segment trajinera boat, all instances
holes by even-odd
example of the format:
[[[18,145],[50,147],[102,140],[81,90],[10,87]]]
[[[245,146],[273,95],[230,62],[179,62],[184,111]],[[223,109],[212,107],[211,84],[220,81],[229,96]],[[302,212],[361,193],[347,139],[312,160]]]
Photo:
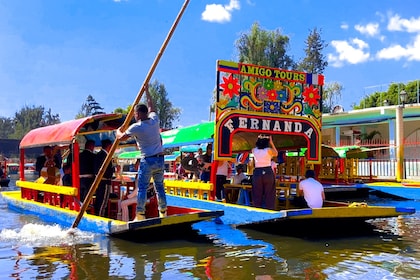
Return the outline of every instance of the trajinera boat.
[[[365,203],[349,203],[326,201],[321,209],[299,208],[292,202],[298,194],[299,181],[304,176],[307,169],[314,169],[318,176],[328,173],[352,174],[351,170],[354,166],[344,166],[339,170],[333,170],[329,160],[331,156],[323,149],[321,132],[322,120],[322,88],[325,78],[321,75],[220,60],[216,66],[216,85],[213,121],[205,122],[195,125],[162,132],[164,148],[182,151],[182,147],[194,145],[201,147],[211,143],[213,149],[210,181],[204,183],[191,176],[183,180],[165,180],[168,200],[173,205],[198,207],[210,210],[223,210],[226,214],[220,218],[222,222],[239,226],[251,226],[257,229],[268,225],[272,228],[279,228],[279,224],[287,224],[299,230],[299,226],[308,229],[311,222],[331,224],[329,229],[334,228],[339,224],[355,229],[354,223],[364,224],[367,219],[395,217],[415,213],[414,208],[400,208],[384,206],[372,206]],[[259,134],[270,135],[279,154],[276,160],[277,169],[276,180],[276,209],[272,210],[252,207],[251,183],[233,184],[227,182],[224,186],[224,201],[216,201],[215,196],[216,171],[219,160],[245,164],[248,176],[252,176],[251,152]],[[190,153],[182,153],[179,163],[191,173],[197,172],[197,163]],[[299,153],[303,149],[307,151],[302,156],[288,157],[284,155],[292,151]],[[330,191],[325,187],[326,194]]]
[[[70,227],[81,210],[79,168],[79,153],[87,140],[93,140],[99,149],[101,140],[106,139],[114,140],[115,131],[124,121],[126,115],[118,114],[101,114],[65,122],[32,130],[24,136],[20,143],[20,162],[24,163],[25,152],[33,148],[48,146],[53,147],[55,152],[65,162],[71,158],[72,186],[64,186],[59,184],[61,176],[59,169],[55,167],[47,167],[42,170],[39,178],[34,181],[29,181],[25,179],[24,164],[20,165],[20,179],[15,183],[20,189],[16,191],[3,191],[1,194],[10,208],[24,213],[37,215],[43,220]],[[164,239],[191,235],[191,224],[196,222],[215,218],[223,215],[223,211],[204,210],[187,206],[186,207],[168,205],[168,217],[159,218],[155,197],[150,197],[147,212],[147,220],[135,222],[125,222],[117,219],[118,205],[118,200],[134,189],[133,179],[129,180],[123,178],[113,177],[111,195],[108,201],[105,217],[99,217],[90,209],[84,215],[79,224],[79,229],[102,234],[107,234],[129,239],[147,240],[151,238],[155,239],[160,237]],[[130,208],[130,220],[134,218],[135,212],[135,205]]]

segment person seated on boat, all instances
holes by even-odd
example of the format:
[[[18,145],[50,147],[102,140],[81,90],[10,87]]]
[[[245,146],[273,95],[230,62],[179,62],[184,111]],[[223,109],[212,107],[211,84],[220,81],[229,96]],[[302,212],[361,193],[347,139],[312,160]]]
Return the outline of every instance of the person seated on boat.
[[[325,196],[324,189],[321,183],[315,179],[316,175],[314,170],[308,169],[305,175],[306,179],[300,181],[299,186],[298,197],[295,198],[294,204],[299,207],[308,208],[306,207],[313,208],[321,208],[323,205],[323,201],[325,200]]]
[[[179,180],[183,180],[186,176],[186,172],[182,165],[182,164],[179,163],[176,169],[176,175]]]
[[[241,164],[237,164],[235,170],[236,168],[236,174],[231,177],[231,184],[235,185],[239,185],[248,180],[248,176],[244,173],[244,166]],[[232,202],[236,203],[238,199],[240,189],[238,188],[226,188],[225,190],[225,194],[226,202]]]
[[[111,162],[105,167],[105,171],[96,191],[96,196],[94,204],[94,209],[96,215],[104,217],[106,208],[108,203],[109,196],[111,191],[111,182],[113,174],[113,167]],[[95,174],[98,174],[100,169],[108,154],[112,146],[112,141],[108,139],[101,140],[102,149],[95,155],[95,161],[94,166]]]
[[[69,164],[64,164],[63,166],[63,170],[64,174],[62,178],[62,185],[65,186],[72,186],[72,182],[71,165]]]
[[[118,208],[119,210],[117,215],[117,219],[127,222],[130,220],[129,209],[128,207],[131,205],[135,206],[137,204],[138,186],[138,182],[136,179],[135,184],[135,189],[124,198],[126,199],[119,200],[118,204]],[[147,192],[146,212],[148,212],[149,209],[148,209],[150,201],[156,194],[153,183],[150,183]]]
[[[56,157],[52,147],[50,146],[45,146],[43,149],[43,154],[37,157],[36,161],[35,168],[36,171],[38,176],[41,176],[41,170],[46,167],[54,167],[59,168],[61,167],[61,163],[57,157]]]
[[[275,208],[276,195],[275,180],[275,175],[272,168],[271,163],[272,158],[277,156],[278,152],[274,144],[271,136],[263,135],[259,135],[256,142],[256,147],[252,149],[254,168],[252,179],[252,199],[254,207],[263,207],[274,210]]]
[[[202,163],[200,166],[201,172],[200,179],[202,182],[206,182],[210,181],[211,168],[212,158],[212,143],[209,143],[206,148],[206,153],[203,154],[202,159]]]
[[[58,185],[60,181],[61,177],[61,172],[60,174],[61,166],[61,158],[58,158],[55,153],[53,148],[49,146],[46,146],[43,148],[44,154],[38,157],[37,158],[35,166],[40,179],[42,178],[44,184],[51,184]]]
[[[95,162],[95,153],[94,155],[95,141],[93,140],[87,140],[85,144],[84,150],[79,154],[79,167],[80,189],[80,201],[83,203],[94,180],[94,176],[95,172],[94,168]]]
[[[244,172],[244,166],[242,164],[238,164],[236,167],[236,174],[233,176],[232,177],[231,183],[234,184],[242,184],[243,181],[248,179],[247,175]]]
[[[203,150],[200,146],[200,149],[199,147],[195,156],[194,156],[197,161],[199,167],[200,166],[203,164]],[[195,177],[198,179],[200,179],[201,175],[201,170],[198,168],[194,173]]]

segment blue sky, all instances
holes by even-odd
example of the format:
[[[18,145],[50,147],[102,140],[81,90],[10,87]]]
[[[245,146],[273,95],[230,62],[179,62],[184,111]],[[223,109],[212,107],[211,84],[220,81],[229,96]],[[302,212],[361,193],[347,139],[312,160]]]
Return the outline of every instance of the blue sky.
[[[304,57],[304,43],[310,30],[320,28],[322,37],[328,45],[324,53],[330,63],[324,74],[326,83],[339,81],[343,86],[342,98],[338,102],[348,111],[353,103],[359,103],[362,98],[376,90],[386,91],[391,82],[405,82],[420,79],[420,0],[358,0],[348,1],[326,0],[321,1],[309,0],[191,0],[151,79],[165,84],[171,104],[182,109],[181,119],[173,125],[184,126],[208,120],[210,100],[215,84],[215,66],[218,59],[237,61],[237,53],[234,44],[241,34],[248,32],[254,22],[258,22],[264,30],[278,29],[290,38],[289,53],[296,61]],[[62,121],[73,119],[88,95],[92,95],[108,113],[119,107],[125,107],[133,102],[160,48],[184,1],[180,0],[91,0],[87,1],[53,0],[0,0],[0,98],[1,102],[0,117],[11,117],[24,106],[41,105],[59,114]]]

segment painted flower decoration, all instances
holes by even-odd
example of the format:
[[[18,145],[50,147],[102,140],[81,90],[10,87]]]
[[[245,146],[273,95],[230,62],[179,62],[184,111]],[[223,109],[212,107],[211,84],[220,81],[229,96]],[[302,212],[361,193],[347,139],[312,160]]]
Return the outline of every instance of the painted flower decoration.
[[[274,85],[274,89],[277,91],[280,91],[284,89],[284,86],[282,82],[278,80],[276,80],[273,85]]]
[[[266,90],[270,90],[274,89],[274,84],[273,80],[268,79],[266,80],[265,80],[264,84],[264,88],[268,89]]]
[[[279,113],[280,111],[280,104],[279,102],[265,101],[264,104],[264,112],[275,113]]]
[[[285,102],[287,101],[287,91],[285,90],[280,90],[282,91],[277,91],[278,96],[280,101]]]
[[[313,87],[313,85],[312,85],[309,87],[305,88],[304,93],[303,91],[304,102],[308,103],[310,106],[317,105],[319,102],[320,98],[319,91],[318,89]]]
[[[223,94],[225,95],[229,95],[230,98],[233,98],[234,95],[239,95],[240,86],[236,77],[235,79],[232,73],[229,77],[223,77],[223,84],[219,85],[223,88]]]
[[[264,100],[267,99],[267,89],[266,89],[263,87],[259,87],[257,90],[258,97],[260,100]]]
[[[276,91],[273,88],[272,90],[268,90],[267,92],[267,96],[270,101],[273,101],[278,100],[278,96]]]

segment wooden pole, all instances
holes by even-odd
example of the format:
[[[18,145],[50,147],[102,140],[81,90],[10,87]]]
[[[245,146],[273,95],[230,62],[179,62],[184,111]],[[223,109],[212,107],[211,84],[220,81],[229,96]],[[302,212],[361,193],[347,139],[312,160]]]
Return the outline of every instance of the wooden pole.
[[[134,113],[134,109],[135,105],[139,103],[144,92],[146,86],[149,82],[160,59],[182,16],[190,0],[185,0],[183,5],[168,33],[148,73],[141,87],[123,124],[122,125],[122,130],[126,130],[129,125]],[[87,208],[89,203],[86,203],[91,200],[99,184],[102,179],[105,172],[106,168],[112,160],[112,156],[116,150],[119,144],[119,140],[115,139],[108,154],[99,170],[98,174],[95,178],[82,206],[78,215],[73,223],[71,227],[73,228],[77,227]]]

